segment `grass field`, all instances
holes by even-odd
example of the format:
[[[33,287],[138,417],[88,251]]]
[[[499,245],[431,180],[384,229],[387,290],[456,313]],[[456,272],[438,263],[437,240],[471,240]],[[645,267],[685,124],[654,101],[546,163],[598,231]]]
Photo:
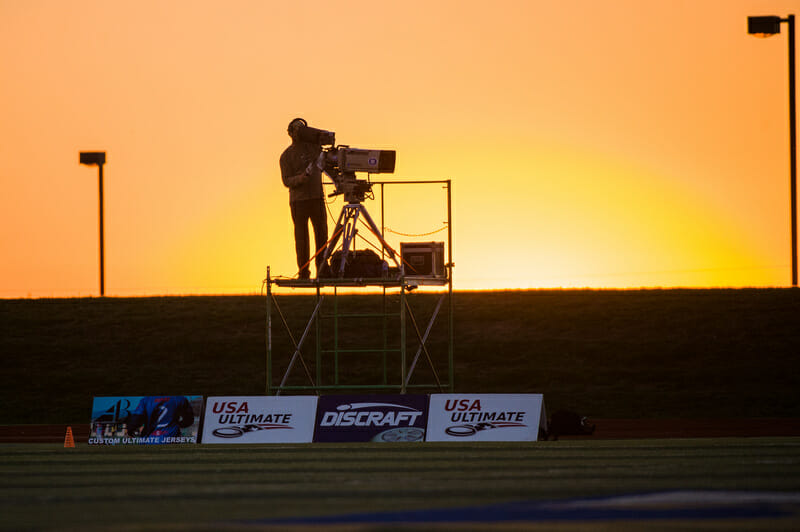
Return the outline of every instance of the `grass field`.
[[[567,530],[585,529],[587,522],[619,529],[619,520],[636,528],[647,522],[659,523],[656,529],[680,525],[695,530],[706,527],[778,530],[800,526],[800,438],[751,438],[743,439],[713,439],[541,442],[534,444],[391,444],[133,447],[92,448],[83,444],[72,450],[53,445],[0,445],[0,513],[4,530],[44,529],[105,530],[252,530],[272,525],[272,529],[284,529],[276,520],[384,512],[427,510],[416,514],[362,517],[374,531],[401,520],[432,523],[441,517],[445,528],[466,526],[459,521],[464,518],[480,529],[503,529],[508,518],[557,524]],[[583,507],[575,499],[668,492],[690,491],[689,500],[633,505],[623,502],[598,510],[597,501]],[[761,497],[749,506],[736,498],[757,492]],[[560,512],[543,502],[563,502]],[[358,517],[347,517],[347,530]],[[487,509],[483,506],[516,503]],[[712,494],[712,503],[702,502]]]
[[[454,294],[454,325],[455,391],[462,393],[543,393],[549,411],[566,408],[595,418],[685,418],[800,417],[800,372],[796,371],[800,344],[800,291],[791,289],[712,290],[540,291],[461,293]],[[265,332],[266,298],[257,296],[187,297],[0,300],[0,351],[4,360],[0,381],[0,424],[87,423],[94,395],[251,395],[265,392]],[[297,337],[310,313],[311,297],[285,294],[278,299]],[[275,333],[276,385],[292,351],[288,337]],[[435,301],[431,294],[415,294],[411,302],[424,324]],[[364,379],[375,365],[358,361],[348,365],[354,383]],[[434,357],[445,357],[442,333],[435,329],[430,342]],[[364,336],[373,330],[357,322],[349,332]],[[349,296],[356,305],[368,304],[368,297]]]

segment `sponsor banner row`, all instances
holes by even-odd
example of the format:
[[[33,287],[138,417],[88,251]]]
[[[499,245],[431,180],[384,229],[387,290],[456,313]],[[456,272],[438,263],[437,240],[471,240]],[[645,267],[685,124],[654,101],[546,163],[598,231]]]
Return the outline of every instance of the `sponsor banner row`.
[[[269,396],[233,397],[212,397],[207,400],[202,436],[202,443],[289,443],[334,442],[497,441],[537,441],[540,427],[546,431],[546,419],[542,394],[434,394],[428,395],[363,395],[275,397]]]
[[[96,397],[93,409],[91,444],[213,443],[230,444],[337,442],[494,441],[537,441],[540,427],[546,430],[546,419],[542,394],[435,394],[429,395],[353,395],[331,396],[244,396],[207,398],[202,423],[202,434],[198,433],[202,396],[130,397]]]

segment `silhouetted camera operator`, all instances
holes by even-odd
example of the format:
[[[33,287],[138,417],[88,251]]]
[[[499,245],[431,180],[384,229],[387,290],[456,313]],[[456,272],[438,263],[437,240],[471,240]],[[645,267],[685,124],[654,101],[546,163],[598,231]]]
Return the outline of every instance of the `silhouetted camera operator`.
[[[313,225],[316,251],[326,245],[328,232],[326,211],[322,181],[322,172],[325,158],[321,144],[310,139],[307,133],[311,129],[303,118],[296,118],[288,125],[288,133],[293,142],[280,156],[280,165],[283,183],[289,190],[291,215],[293,221],[297,263],[299,270],[299,279],[310,279],[310,258],[308,221]],[[316,255],[316,268],[318,278],[324,263],[323,252]]]

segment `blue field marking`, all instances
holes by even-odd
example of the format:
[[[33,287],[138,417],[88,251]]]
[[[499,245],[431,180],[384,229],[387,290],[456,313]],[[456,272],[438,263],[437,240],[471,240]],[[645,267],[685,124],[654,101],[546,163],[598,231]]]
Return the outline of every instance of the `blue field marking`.
[[[309,517],[274,520],[247,521],[251,524],[303,524],[307,525],[385,523],[464,523],[572,521],[697,519],[744,519],[800,516],[800,492],[680,491],[670,491],[619,496],[543,501],[524,501],[469,507],[351,514],[321,517]]]

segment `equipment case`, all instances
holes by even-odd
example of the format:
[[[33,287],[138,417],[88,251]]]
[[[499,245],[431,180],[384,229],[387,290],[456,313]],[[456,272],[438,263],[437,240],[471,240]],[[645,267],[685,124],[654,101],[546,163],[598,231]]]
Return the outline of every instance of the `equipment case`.
[[[405,269],[405,276],[416,277],[445,278],[446,276],[444,265],[444,242],[401,242],[400,245],[402,261]]]

